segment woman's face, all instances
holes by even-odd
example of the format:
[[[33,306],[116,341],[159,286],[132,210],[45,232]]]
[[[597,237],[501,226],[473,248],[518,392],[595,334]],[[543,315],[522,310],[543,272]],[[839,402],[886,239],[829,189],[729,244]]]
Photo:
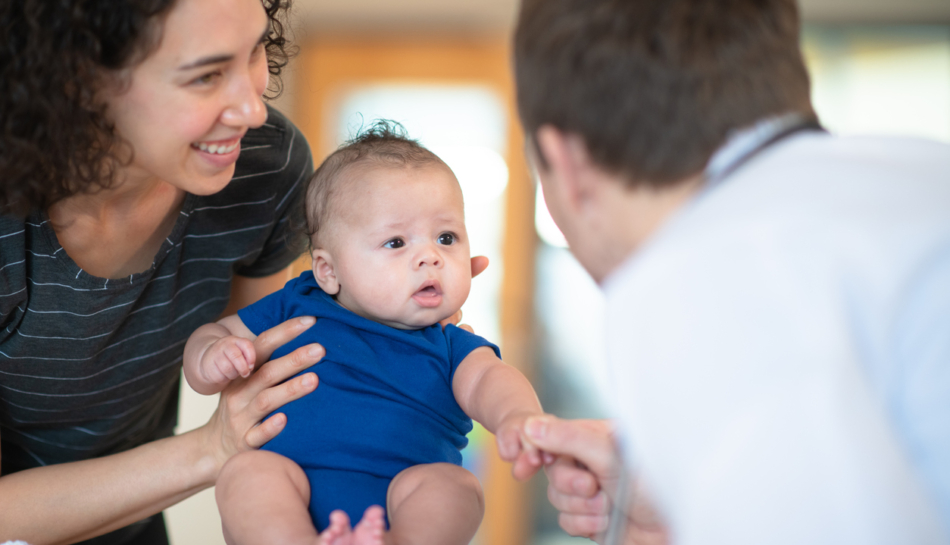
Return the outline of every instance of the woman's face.
[[[214,194],[224,188],[231,179],[240,150],[240,139],[248,129],[262,125],[268,116],[262,99],[269,76],[263,41],[269,22],[260,0],[178,0],[161,25],[161,43],[142,62],[130,69],[127,88],[117,84],[104,91],[108,117],[115,125],[116,132],[131,144],[135,156],[131,164],[121,167],[118,182],[144,183],[163,181],[188,192],[200,195]]]

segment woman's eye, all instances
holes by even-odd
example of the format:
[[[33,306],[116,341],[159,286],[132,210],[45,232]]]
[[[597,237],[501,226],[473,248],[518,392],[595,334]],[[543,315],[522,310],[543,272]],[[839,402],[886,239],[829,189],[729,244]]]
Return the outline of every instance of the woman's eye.
[[[221,74],[217,71],[205,74],[191,81],[193,84],[202,85],[206,85],[214,82]]]
[[[456,242],[456,236],[451,233],[444,233],[438,236],[438,243],[444,245],[451,245]]]
[[[260,41],[257,45],[252,52],[251,57],[252,59],[256,59],[262,55],[265,51],[265,45],[264,41]]]
[[[397,249],[401,248],[405,246],[405,242],[400,238],[396,238],[388,241],[382,245],[386,248],[393,249]]]

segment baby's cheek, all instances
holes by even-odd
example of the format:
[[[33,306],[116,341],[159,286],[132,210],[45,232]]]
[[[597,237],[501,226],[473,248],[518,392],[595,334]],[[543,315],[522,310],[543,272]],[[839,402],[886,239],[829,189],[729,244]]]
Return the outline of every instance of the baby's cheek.
[[[366,298],[366,303],[369,308],[373,309],[375,314],[382,316],[388,316],[398,311],[401,305],[397,298],[398,290],[379,285],[368,291]]]
[[[455,300],[459,306],[466,301],[470,293],[472,280],[470,270],[455,274],[451,286],[453,300]]]

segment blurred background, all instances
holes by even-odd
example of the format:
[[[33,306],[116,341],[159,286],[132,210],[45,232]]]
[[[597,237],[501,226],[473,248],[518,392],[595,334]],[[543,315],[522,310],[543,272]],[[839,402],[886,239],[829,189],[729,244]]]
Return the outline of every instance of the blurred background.
[[[546,410],[564,417],[602,417],[607,411],[596,394],[605,377],[601,338],[601,294],[569,253],[548,214],[523,158],[523,138],[515,112],[508,39],[516,16],[518,0],[295,0],[290,25],[299,53],[285,71],[283,95],[274,102],[307,135],[316,163],[377,117],[400,121],[418,140],[441,156],[455,171],[463,188],[473,255],[488,255],[492,266],[476,280],[463,313],[478,333],[500,344],[505,361],[521,369],[534,383]],[[950,142],[950,0],[800,0],[804,23],[802,46],[812,77],[814,104],[824,125],[839,134],[889,133]],[[464,455],[466,466],[479,476],[486,493],[486,517],[474,543],[481,545],[564,545],[590,542],[570,538],[558,529],[555,511],[547,504],[543,475],[523,484],[511,480],[508,467],[496,458],[492,436],[476,426]],[[167,511],[173,545],[224,544],[211,489]],[[184,386],[179,432],[206,423],[217,402],[215,397],[200,397]],[[298,271],[310,267],[306,260],[298,264]]]

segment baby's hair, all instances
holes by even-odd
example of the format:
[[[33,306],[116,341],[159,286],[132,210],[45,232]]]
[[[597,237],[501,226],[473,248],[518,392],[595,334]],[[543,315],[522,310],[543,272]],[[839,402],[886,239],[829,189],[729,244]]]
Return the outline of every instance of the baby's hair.
[[[318,232],[326,226],[331,208],[331,202],[341,181],[347,179],[343,175],[347,170],[360,165],[374,165],[401,168],[419,167],[435,164],[447,167],[440,158],[413,139],[408,138],[406,129],[399,123],[391,120],[376,120],[372,125],[359,131],[356,137],[344,143],[319,166],[309,180],[303,204],[306,230],[312,248]]]

